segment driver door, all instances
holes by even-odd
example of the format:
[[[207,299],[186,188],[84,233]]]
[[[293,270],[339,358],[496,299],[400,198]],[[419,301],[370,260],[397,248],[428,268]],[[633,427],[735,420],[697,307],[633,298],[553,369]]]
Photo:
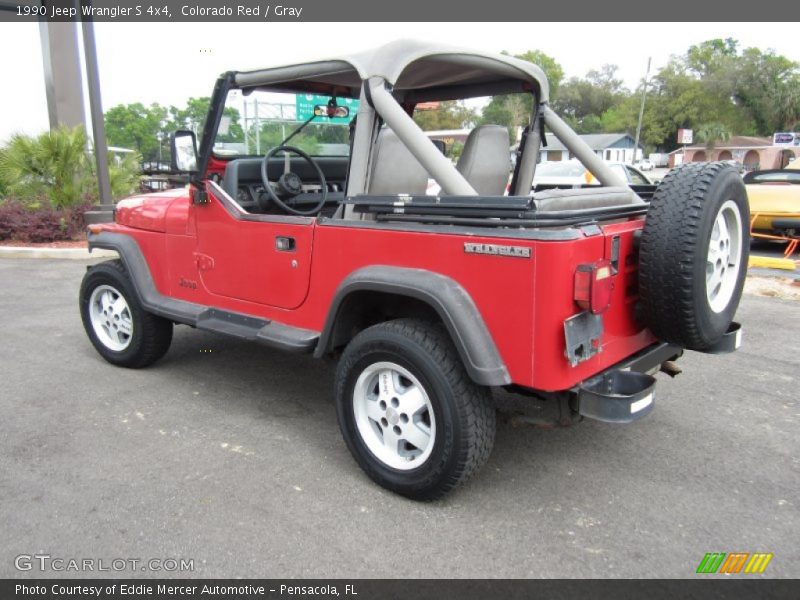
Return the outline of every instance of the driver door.
[[[287,309],[295,309],[303,303],[308,292],[315,220],[311,217],[249,214],[243,211],[214,183],[207,183],[208,203],[193,205],[198,246],[195,256],[200,281],[209,293],[219,296]]]

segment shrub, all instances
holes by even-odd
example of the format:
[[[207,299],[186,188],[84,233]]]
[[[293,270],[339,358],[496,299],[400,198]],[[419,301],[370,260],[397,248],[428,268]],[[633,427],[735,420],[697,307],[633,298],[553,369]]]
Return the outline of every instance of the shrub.
[[[39,243],[74,239],[80,235],[84,227],[83,213],[90,208],[90,204],[82,204],[67,208],[55,209],[48,207],[32,208],[19,201],[8,200],[0,203],[0,240],[10,239],[24,242]]]
[[[57,209],[74,206],[98,200],[97,183],[91,154],[86,151],[88,140],[81,126],[71,129],[62,127],[42,134],[35,138],[19,134],[13,136],[6,147],[0,150],[0,197],[4,196],[18,200],[31,207],[48,206]],[[113,200],[132,194],[138,187],[139,179],[139,155],[132,154],[121,157],[109,156],[109,173]]]
[[[83,201],[83,195],[90,182],[90,171],[85,149],[87,140],[82,127],[71,129],[62,127],[42,134],[35,138],[19,134],[13,135],[8,144],[0,153],[0,179],[6,183],[8,196],[30,204],[41,203],[44,199],[53,209],[76,205]]]
[[[109,157],[109,176],[112,196],[115,201],[130,195],[139,190],[141,179],[140,169],[141,157],[137,154],[127,154],[121,157]]]

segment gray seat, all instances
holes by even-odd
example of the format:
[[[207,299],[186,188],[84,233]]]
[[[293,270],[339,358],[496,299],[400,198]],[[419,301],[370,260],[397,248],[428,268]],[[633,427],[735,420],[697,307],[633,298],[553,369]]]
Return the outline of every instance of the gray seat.
[[[428,183],[428,174],[426,170],[396,135],[392,130],[385,128],[380,131],[374,152],[368,189],[368,195],[394,195],[398,194],[425,195]]]
[[[507,185],[511,167],[509,134],[507,128],[497,125],[481,125],[471,131],[466,141],[462,154],[457,163],[457,168],[479,195],[498,196],[503,195]]]

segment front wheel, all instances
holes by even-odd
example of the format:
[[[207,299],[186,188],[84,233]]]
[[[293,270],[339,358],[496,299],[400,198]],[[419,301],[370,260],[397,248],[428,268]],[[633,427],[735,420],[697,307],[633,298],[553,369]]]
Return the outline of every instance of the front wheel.
[[[427,500],[438,498],[465,481],[487,460],[494,442],[496,419],[488,389],[475,384],[470,380],[450,339],[441,326],[415,319],[399,319],[370,327],[355,337],[345,349],[336,373],[336,400],[339,423],[347,446],[358,463],[372,479],[385,488],[414,499]]]
[[[81,285],[79,303],[84,328],[90,340],[100,355],[112,364],[133,368],[141,368],[153,363],[166,353],[171,343],[173,328],[172,322],[145,311],[134,292],[133,284],[119,259],[98,264],[87,272]]]

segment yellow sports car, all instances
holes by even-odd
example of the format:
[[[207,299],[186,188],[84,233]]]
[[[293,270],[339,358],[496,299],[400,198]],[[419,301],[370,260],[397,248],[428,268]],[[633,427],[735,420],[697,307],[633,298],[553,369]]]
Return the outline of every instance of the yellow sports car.
[[[759,237],[774,236],[778,239],[792,240],[800,237],[800,157],[782,169],[755,171],[747,174],[744,178],[749,202],[751,217],[751,230]]]

